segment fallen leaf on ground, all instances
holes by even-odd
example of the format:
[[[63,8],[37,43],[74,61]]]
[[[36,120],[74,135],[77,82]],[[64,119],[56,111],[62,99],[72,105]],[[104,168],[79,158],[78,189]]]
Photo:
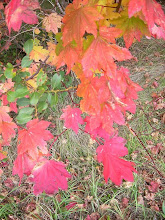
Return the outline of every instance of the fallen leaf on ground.
[[[139,195],[137,199],[138,203],[139,204],[144,205],[144,200],[142,196],[143,195]]]

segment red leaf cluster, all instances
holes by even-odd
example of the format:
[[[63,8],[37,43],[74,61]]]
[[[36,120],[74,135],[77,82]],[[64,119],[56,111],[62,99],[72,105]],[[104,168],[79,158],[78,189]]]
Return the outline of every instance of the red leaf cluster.
[[[34,11],[32,10],[39,8],[40,8],[38,1],[38,0],[33,1],[23,0],[11,0],[5,9],[6,18],[6,22],[8,27],[9,33],[11,32],[11,28],[13,28],[14,31],[19,31],[20,28],[22,24],[22,22],[24,22],[28,24],[36,24],[38,21],[38,19]]]
[[[27,123],[26,129],[22,129],[18,131],[18,155],[14,163],[13,171],[13,175],[19,174],[20,180],[20,184],[24,173],[28,176],[31,175],[29,179],[31,182],[34,182],[34,194],[37,195],[44,191],[49,194],[57,193],[58,189],[66,190],[68,186],[67,185],[67,178],[71,177],[69,173],[65,170],[65,166],[62,162],[58,162],[51,160],[46,159],[47,156],[50,156],[47,149],[46,144],[47,146],[47,141],[53,138],[53,136],[50,131],[46,130],[50,124],[50,122],[44,121],[39,121],[38,119],[34,119]]]

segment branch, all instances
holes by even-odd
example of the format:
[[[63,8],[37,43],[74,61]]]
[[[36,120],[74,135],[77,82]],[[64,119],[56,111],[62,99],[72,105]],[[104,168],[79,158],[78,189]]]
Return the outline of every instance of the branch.
[[[117,5],[116,12],[119,12],[121,6],[122,0],[119,0],[118,7]]]
[[[42,64],[39,65],[41,66],[37,69],[36,73],[35,73],[29,77],[24,80],[27,81],[33,78],[39,73],[42,68]],[[48,55],[44,61],[45,64],[47,60],[48,60],[49,56]]]
[[[148,122],[150,126],[153,130],[151,133],[155,132],[156,131],[160,131],[160,133],[165,134],[165,132],[161,131],[161,128],[156,128],[152,125],[150,120],[148,116],[145,112],[143,108],[140,104],[138,104],[141,109],[142,110],[144,114],[147,119]]]
[[[54,93],[63,92],[67,92],[72,89],[76,89],[77,87],[78,86],[74,87],[69,87],[65,89],[58,90],[54,90],[46,91],[44,91],[49,93],[50,92]]]
[[[116,7],[103,5],[95,5],[99,7],[103,7],[114,8],[118,8]]]
[[[62,7],[58,1],[59,0],[55,0],[55,2],[60,11],[64,16],[65,12]]]

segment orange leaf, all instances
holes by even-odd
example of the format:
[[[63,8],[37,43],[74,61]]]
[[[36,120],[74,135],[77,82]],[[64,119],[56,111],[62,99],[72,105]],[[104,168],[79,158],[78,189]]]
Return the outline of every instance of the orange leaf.
[[[38,155],[38,147],[40,148],[43,154],[47,154],[48,152],[47,148],[46,147],[47,143],[45,142],[49,140],[54,137],[53,136],[49,131],[45,129],[50,125],[50,122],[46,121],[38,121],[38,119],[36,119],[29,121],[27,124],[27,129],[25,129],[19,130],[18,135],[18,142],[20,142],[20,144],[18,146],[18,154],[22,154],[26,152],[28,152],[31,157],[35,159]]]
[[[63,40],[64,46],[65,46],[72,41],[75,40],[78,45],[81,45],[82,41],[82,38],[85,33],[85,32],[93,34],[96,38],[97,34],[97,30],[96,21],[97,21],[104,18],[102,16],[96,9],[96,8],[86,5],[82,5],[84,1],[79,0],[79,1],[74,0],[73,4],[69,4],[66,9],[66,14],[63,19],[63,21],[64,25],[62,30],[63,34]]]
[[[17,125],[13,122],[8,122],[10,123],[6,122],[2,122],[1,124],[0,122],[0,134],[2,134],[3,140],[2,145],[10,145],[11,138],[15,136],[15,130],[13,129],[17,128]]]
[[[58,33],[58,28],[62,27],[61,26],[61,21],[62,17],[56,13],[51,13],[50,15],[45,17],[43,20],[43,25],[45,28],[47,32],[48,32],[52,31],[54,34]]]
[[[66,46],[64,48],[61,52],[59,56],[58,55],[57,69],[62,66],[66,64],[67,66],[67,74],[69,73],[71,69],[74,65],[77,61],[78,63],[79,58],[79,54],[77,49],[70,43],[71,44],[69,44]]]
[[[96,39],[94,39],[90,46],[88,48],[83,57],[82,62],[83,69],[86,76],[88,77],[93,75],[93,71],[97,70],[102,70],[109,73],[110,77],[115,76],[116,70],[116,65],[114,61],[115,60],[120,61],[122,61],[133,58],[131,54],[126,48],[122,48],[114,44],[110,44],[107,40],[108,39],[111,32],[111,28],[109,28],[110,34],[107,30],[107,33],[101,29],[100,34]],[[112,41],[111,37],[109,41]],[[116,33],[113,35],[116,36]]]

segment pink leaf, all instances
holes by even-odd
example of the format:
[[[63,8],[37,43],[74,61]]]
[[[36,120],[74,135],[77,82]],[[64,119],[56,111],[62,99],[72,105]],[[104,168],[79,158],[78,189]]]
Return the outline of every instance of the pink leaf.
[[[60,119],[61,119],[65,120],[65,124],[63,125],[67,128],[71,128],[77,135],[79,127],[78,124],[83,124],[84,122],[81,116],[82,113],[80,109],[78,108],[71,108],[71,107],[69,104],[68,107],[67,105],[65,109],[63,109],[63,113],[64,112],[61,116]]]
[[[32,170],[36,163],[36,161],[32,159],[32,158],[28,156],[29,155],[25,153],[23,154],[19,154],[14,162],[13,173],[13,175],[19,174],[17,175],[20,177],[20,181],[19,185],[20,184],[23,176],[23,174],[30,175]]]
[[[11,138],[15,136],[15,130],[13,129],[17,128],[17,125],[13,122],[5,122],[3,120],[0,124],[0,134],[2,134],[3,140],[2,145],[10,145]]]
[[[71,209],[77,205],[77,202],[70,202],[66,207],[67,210],[70,210]]]
[[[12,120],[12,119],[8,114],[8,113],[10,110],[8,106],[0,106],[0,123],[2,123],[2,121],[9,122],[9,124]]]
[[[2,99],[3,106],[4,105],[8,105],[8,103],[10,107],[10,111],[14,111],[16,114],[18,111],[16,102],[13,102],[9,103],[7,99],[7,95],[3,95],[1,99]]]
[[[46,159],[42,161],[44,162],[39,163],[38,166],[34,167],[33,172],[32,170],[33,178],[31,178],[31,181],[34,182],[34,194],[37,195],[45,191],[45,193],[50,194],[56,193],[59,189],[63,190],[67,190],[68,186],[66,177],[67,178],[70,178],[71,176],[64,167],[66,166],[61,162],[57,162],[53,160],[46,160]]]
[[[0,177],[2,175],[3,171],[4,170],[0,169]]]
[[[6,18],[6,22],[9,30],[9,34],[11,32],[11,28],[16,31],[20,31],[19,30],[22,24],[22,20],[23,21],[28,24],[36,24],[38,21],[36,14],[30,9],[33,9],[33,7],[29,7],[29,6],[26,2],[19,0],[11,0],[9,4],[6,6],[5,10]],[[34,8],[36,8],[35,6]]]
[[[107,183],[109,178],[110,178],[112,182],[113,182],[117,185],[121,185],[122,181],[122,179],[132,182],[134,178],[133,177],[133,173],[131,172],[136,172],[136,171],[133,166],[136,165],[132,162],[126,161],[118,157],[125,156],[128,152],[128,151],[126,147],[124,147],[125,141],[123,138],[119,137],[115,137],[110,140],[111,141],[105,141],[107,142],[103,145],[100,145],[96,150],[98,155],[97,157],[98,161],[103,163],[104,167],[104,171],[103,172],[106,183]]]
[[[150,31],[153,35],[159,39],[160,38],[161,38],[165,39],[165,15],[161,5],[154,0],[130,0],[128,9],[129,17],[131,17],[135,14],[140,11],[142,11],[143,14]]]

